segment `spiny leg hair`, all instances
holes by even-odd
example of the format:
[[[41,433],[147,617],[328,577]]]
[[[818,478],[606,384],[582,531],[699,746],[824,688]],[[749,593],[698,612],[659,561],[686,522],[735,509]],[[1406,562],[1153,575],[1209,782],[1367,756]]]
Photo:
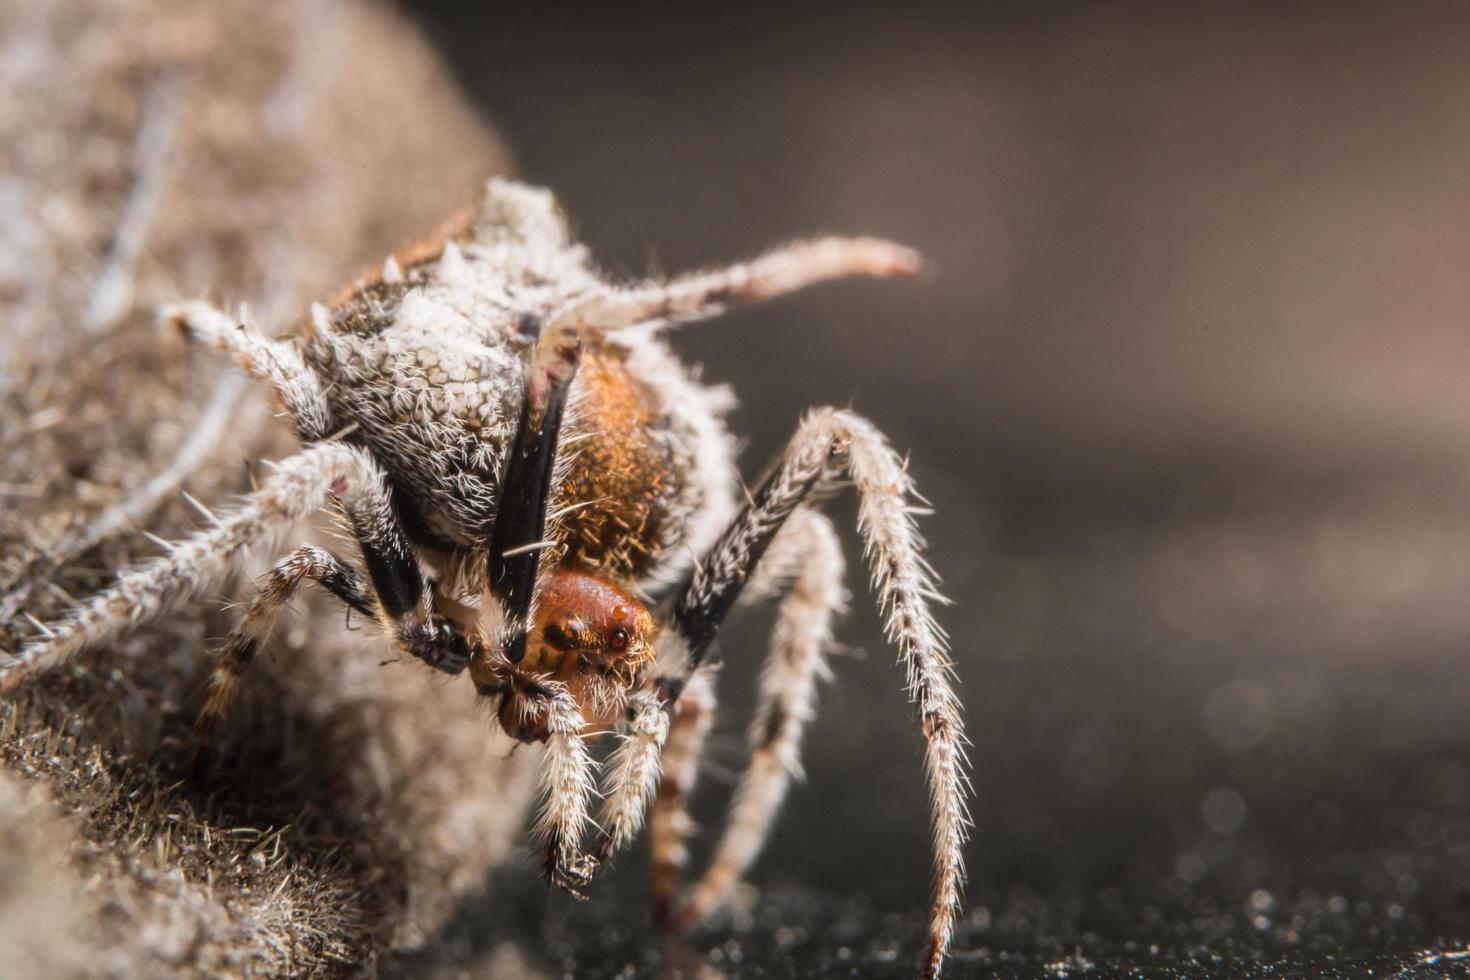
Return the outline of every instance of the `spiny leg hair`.
[[[0,621],[10,621],[38,589],[51,583],[55,572],[72,560],[102,543],[146,522],[160,508],[178,494],[185,481],[207,460],[236,416],[236,406],[248,383],[244,376],[237,375],[220,381],[195,425],[177,447],[169,464],[117,503],[109,506],[81,528],[64,536],[26,562],[20,575],[12,579],[13,587],[0,598]],[[206,507],[186,494],[185,499],[202,514],[213,521],[213,515]]]
[[[833,619],[844,608],[846,596],[843,586],[844,558],[835,530],[827,518],[804,507],[794,511],[759,564],[742,597],[742,605],[790,583],[780,607],[769,654],[761,679],[757,708],[750,730],[751,760],[737,787],[725,829],[709,866],[678,914],[679,924],[695,924],[718,906],[760,852],[792,779],[801,777],[799,750],[804,727],[815,714],[817,681],[831,677],[826,657],[831,644]]]
[[[167,306],[160,311],[160,318],[193,340],[208,344],[221,351],[234,355],[240,367],[252,375],[269,383],[283,406],[290,415],[303,442],[307,443],[326,439],[331,433],[331,414],[318,376],[305,363],[299,350],[291,343],[271,340],[248,328],[242,321],[207,303],[195,301]]]
[[[601,289],[569,301],[549,319],[544,330],[554,335],[587,327],[611,331],[656,321],[686,322],[717,315],[728,305],[766,301],[829,280],[851,277],[900,277],[917,275],[923,263],[914,250],[881,239],[831,237],[789,244],[751,260],[711,271],[684,275],[668,281]]]
[[[392,514],[385,476],[364,450],[336,443],[312,446],[274,466],[273,471],[235,512],[216,518],[216,526],[169,546],[168,554],[121,571],[112,585],[74,609],[68,617],[44,627],[44,633],[3,666],[0,676],[0,695],[10,690],[25,677],[60,666],[82,649],[99,645],[145,624],[191,595],[212,585],[253,551],[274,543],[286,530],[322,507],[334,495],[356,528],[401,533],[386,517]],[[468,656],[464,640],[433,616],[399,620],[394,610],[404,607],[403,595],[390,600],[375,576],[378,618],[395,625],[398,641],[409,651],[445,671],[462,670]],[[388,549],[360,530],[360,540],[372,572],[373,555]],[[428,600],[415,594],[411,605],[420,609]],[[404,581],[401,568],[390,574]]]
[[[800,773],[798,750],[801,732],[814,710],[816,679],[828,676],[824,654],[831,641],[831,621],[846,601],[842,581],[844,562],[835,531],[825,516],[799,508],[783,527],[741,595],[741,605],[756,602],[789,585],[790,591],[783,603],[761,687],[761,697],[751,731],[752,760],[736,794],[736,802],[713,864],[680,918],[702,919],[703,909],[714,906],[756,856],[785,794],[788,779]],[[599,822],[604,831],[596,855],[599,862],[607,861],[636,836],[659,782],[661,753],[669,723],[655,692],[647,689],[630,700],[626,738],[614,754]]]
[[[964,877],[962,849],[971,827],[966,802],[970,790],[960,703],[952,688],[953,667],[945,635],[928,610],[930,601],[941,602],[933,572],[923,558],[909,498],[916,495],[904,463],[873,425],[851,412],[823,408],[810,413],[800,425],[782,460],[700,565],[675,603],[674,628],[686,646],[683,676],[699,667],[719,626],[778,527],[802,501],[831,482],[833,465],[842,464],[853,480],[860,496],[859,527],[889,641],[896,645],[906,669],[908,695],[916,705],[926,743],[926,768],[932,809],[936,878],[926,975],[937,976],[952,935]],[[664,683],[667,693],[678,695],[678,677]]]
[[[375,608],[356,571],[339,557],[320,548],[303,546],[279,561],[267,574],[259,591],[228,640],[212,676],[206,702],[196,721],[195,730],[201,755],[212,743],[219,725],[227,715],[241,678],[261,645],[270,635],[281,611],[294,597],[303,581],[315,581],[357,611],[370,618],[376,618]]]
[[[60,666],[80,650],[106,642],[147,623],[192,594],[213,584],[254,549],[275,541],[286,529],[320,507],[335,483],[347,488],[362,486],[363,476],[377,471],[365,452],[342,445],[328,444],[311,447],[277,465],[275,470],[237,511],[219,518],[213,527],[172,545],[167,554],[121,571],[113,584],[74,609],[68,617],[46,627],[45,634],[28,644],[0,678],[0,694],[12,688],[24,677]]]
[[[610,758],[603,805],[598,822],[603,831],[594,857],[599,864],[608,862],[636,836],[642,827],[646,812],[658,786],[661,771],[660,759],[669,730],[669,717],[655,690],[645,688],[637,692],[629,699],[624,739]]]
[[[594,789],[595,763],[582,736],[585,720],[575,700],[562,685],[553,682],[542,685],[546,692],[543,696],[548,735],[541,773],[541,805],[535,827],[535,835],[546,847],[546,871],[551,882],[578,899],[584,898],[577,889],[587,883],[591,873],[591,861],[580,854],[580,843],[589,821],[589,799]]]

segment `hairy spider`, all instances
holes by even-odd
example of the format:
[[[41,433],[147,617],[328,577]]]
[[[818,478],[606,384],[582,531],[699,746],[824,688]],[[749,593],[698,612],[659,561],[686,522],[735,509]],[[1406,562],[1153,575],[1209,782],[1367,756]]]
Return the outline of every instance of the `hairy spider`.
[[[467,673],[512,738],[546,744],[537,827],[550,879],[573,894],[637,834],[650,807],[656,911],[665,927],[687,930],[717,906],[757,854],[798,764],[798,747],[843,598],[843,557],[832,524],[810,506],[840,479],[851,479],[860,495],[859,526],[889,637],[897,646],[926,741],[937,875],[926,974],[938,975],[959,906],[968,823],[963,728],[945,639],[928,608],[938,598],[912,517],[915,492],[903,461],[870,423],[846,410],[815,409],[802,420],[786,451],[738,508],[734,443],[722,420],[732,401],[724,388],[702,386],[665,346],[660,329],[840,276],[912,276],[920,262],[911,250],[880,240],[829,238],[791,244],[747,263],[664,281],[614,287],[597,274],[547,191],[491,179],[482,203],[428,242],[394,256],[330,305],[315,307],[299,336],[273,341],[202,302],[164,311],[185,334],[234,355],[245,370],[270,384],[304,444],[234,510],[158,558],[131,568],[2,664],[0,691],[161,614],[330,501],[340,508],[358,542],[360,564],[315,547],[300,547],[274,565],[225,646],[196,726],[201,746],[209,744],[258,648],[303,582],[313,582],[382,627],[398,646],[441,672]],[[706,659],[717,630],[733,606],[784,591],[751,735],[752,754],[711,866],[681,901],[688,799],[714,703]],[[606,729],[623,733],[603,775],[601,813],[590,813],[599,769],[588,743]]]

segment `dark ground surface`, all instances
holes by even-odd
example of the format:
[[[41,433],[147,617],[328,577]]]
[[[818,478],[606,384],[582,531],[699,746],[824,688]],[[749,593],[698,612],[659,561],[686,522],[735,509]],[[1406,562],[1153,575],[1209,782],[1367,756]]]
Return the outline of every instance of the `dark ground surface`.
[[[870,231],[912,242],[934,259],[935,276],[918,286],[845,284],[683,332],[678,346],[740,393],[745,473],[753,475],[809,404],[852,402],[913,453],[914,472],[938,512],[924,524],[954,606],[948,612],[974,744],[976,795],[968,911],[952,963],[955,976],[1470,976],[1470,818],[1470,478],[1470,187],[1464,179],[1470,142],[1470,12],[1465,7],[960,5],[948,13],[879,4],[776,12],[733,5],[670,16],[639,5],[528,11],[428,2],[414,6],[534,181],[554,187],[603,262],[630,273],[716,262],[810,230]],[[756,905],[696,937],[693,960],[738,975],[905,974],[918,962],[928,873],[919,740],[855,574],[855,604],[841,638],[868,656],[842,660],[806,746],[808,774],[752,877],[763,889]],[[449,967],[508,937],[546,968],[595,977],[657,972],[642,866],[632,860],[582,908],[544,894],[529,870],[490,907],[469,907],[430,952],[404,965],[409,976]],[[754,660],[766,623],[754,617],[725,636],[727,711],[714,762],[735,767]],[[706,826],[716,825],[726,785],[712,775],[699,804]]]

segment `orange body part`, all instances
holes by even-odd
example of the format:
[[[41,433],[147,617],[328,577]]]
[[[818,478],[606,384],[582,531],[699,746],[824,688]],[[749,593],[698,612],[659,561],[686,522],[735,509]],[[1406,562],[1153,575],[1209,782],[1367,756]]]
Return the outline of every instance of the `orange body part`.
[[[516,674],[530,681],[554,681],[565,685],[589,723],[609,724],[616,701],[596,695],[611,688],[632,688],[642,667],[654,659],[655,621],[642,602],[626,590],[604,578],[583,572],[558,570],[538,597],[534,624],[528,636],[525,655],[516,668]],[[526,742],[546,738],[544,712],[535,709],[513,682],[503,693],[497,716],[509,735]]]
[[[654,620],[642,603],[625,590],[600,577],[580,572],[558,571],[538,598],[534,628],[528,638],[527,651],[521,667],[549,679],[571,684],[580,676],[590,673],[612,674],[629,683],[636,669],[653,657]]]

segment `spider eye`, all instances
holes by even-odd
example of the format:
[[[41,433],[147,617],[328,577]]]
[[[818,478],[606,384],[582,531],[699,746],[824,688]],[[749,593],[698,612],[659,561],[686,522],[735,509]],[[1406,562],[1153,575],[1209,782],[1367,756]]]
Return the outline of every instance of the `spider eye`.
[[[569,650],[573,645],[573,635],[562,624],[555,622],[546,623],[543,633],[543,637],[546,643],[559,650]]]
[[[608,646],[609,650],[615,653],[620,653],[626,650],[628,646],[630,638],[628,631],[620,627],[613,629],[608,636]]]

